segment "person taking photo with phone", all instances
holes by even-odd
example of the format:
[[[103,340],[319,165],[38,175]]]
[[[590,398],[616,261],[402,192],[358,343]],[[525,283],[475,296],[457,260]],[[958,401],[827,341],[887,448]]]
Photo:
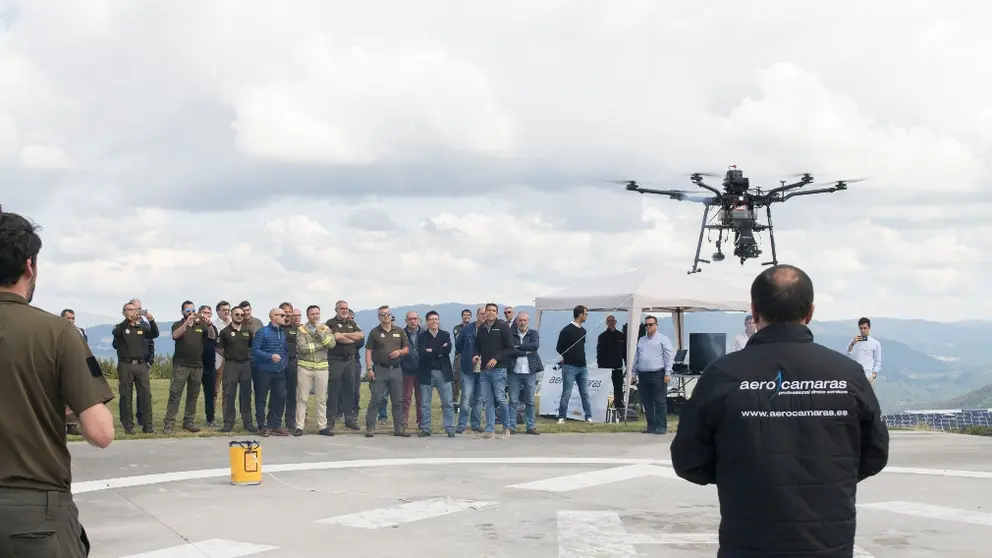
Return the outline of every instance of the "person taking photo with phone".
[[[847,351],[848,355],[862,366],[870,385],[874,382],[877,377],[881,367],[881,346],[878,340],[870,335],[871,325],[870,318],[863,317],[858,320],[859,333],[849,344]]]

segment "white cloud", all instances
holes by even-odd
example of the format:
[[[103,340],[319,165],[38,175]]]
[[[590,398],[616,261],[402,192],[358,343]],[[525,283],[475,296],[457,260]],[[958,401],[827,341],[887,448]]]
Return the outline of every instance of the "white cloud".
[[[62,148],[52,145],[28,145],[23,148],[20,153],[20,165],[28,169],[49,170],[67,169],[72,163],[70,158]]]
[[[42,223],[46,245],[37,302],[54,311],[69,305],[84,315],[116,315],[121,299],[137,296],[164,316],[184,300],[249,299],[260,307],[288,300],[328,304],[343,296],[357,307],[422,302],[500,300],[520,304],[593,275],[661,262],[689,269],[699,229],[700,205],[629,193],[596,178],[637,179],[650,187],[692,189],[687,174],[738,164],[765,189],[806,170],[822,180],[872,176],[845,192],[793,200],[773,210],[779,259],[806,268],[816,281],[818,317],[896,315],[943,319],[991,317],[992,307],[977,290],[992,264],[987,216],[992,194],[992,77],[978,62],[992,40],[981,26],[992,14],[982,3],[916,1],[894,13],[885,6],[842,1],[799,8],[781,1],[689,4],[539,1],[511,12],[471,3],[393,2],[376,10],[341,2],[210,2],[176,10],[170,3],[89,3],[83,12],[42,0],[22,4],[0,41],[0,170],[5,210],[20,210]],[[704,276],[749,282],[761,266],[729,260],[705,267]],[[765,234],[763,262],[772,256]]]

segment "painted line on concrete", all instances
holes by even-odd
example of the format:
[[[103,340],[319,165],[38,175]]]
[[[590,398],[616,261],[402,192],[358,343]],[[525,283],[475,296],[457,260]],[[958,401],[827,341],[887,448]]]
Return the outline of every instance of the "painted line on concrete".
[[[259,554],[273,550],[277,550],[280,547],[239,542],[221,539],[211,539],[203,541],[127,556],[122,558],[202,558],[206,556],[210,558],[237,558]]]
[[[468,458],[438,458],[374,459],[263,465],[263,471],[272,473],[361,468],[376,468],[406,466],[449,465],[653,465],[671,466],[670,460],[650,459],[560,457],[522,457],[502,458],[490,457]],[[217,468],[111,478],[73,483],[72,491],[75,495],[104,490],[153,485],[180,481],[230,477],[230,468]],[[942,469],[930,469],[899,467],[884,468],[885,473],[992,479],[992,472]]]
[[[705,545],[719,544],[718,533],[628,533],[623,524],[619,513],[614,511],[559,511],[557,515],[559,558],[640,558],[635,545]],[[855,545],[852,558],[874,558],[872,554]]]
[[[558,538],[558,558],[579,558],[586,557],[609,558],[638,558],[638,553],[633,543],[628,541],[628,534],[617,512],[581,511],[558,511],[557,516]]]
[[[315,521],[319,523],[367,529],[377,529],[389,527],[397,527],[402,524],[439,517],[468,510],[480,510],[497,506],[499,502],[475,501],[446,498],[433,498],[399,505],[332,517]]]
[[[513,458],[479,457],[477,458],[426,458],[374,459],[263,465],[262,472],[275,473],[341,469],[441,465],[635,465],[641,464],[656,465],[670,465],[671,461],[647,459],[560,457],[517,457]],[[230,477],[230,468],[211,469],[173,472],[113,478],[72,483],[73,494],[80,494],[104,490],[152,485],[173,482]]]
[[[856,507],[926,518],[978,525],[992,526],[992,513],[978,512],[911,502],[893,501],[868,504],[860,504]]]
[[[986,471],[974,471],[947,469],[932,469],[901,467],[886,467],[881,473],[906,474],[953,477],[966,478],[977,478],[992,479],[992,472]]]
[[[545,491],[552,492],[565,492],[644,477],[660,477],[670,479],[679,479],[672,469],[659,467],[655,465],[637,464],[554,477],[542,480],[511,485],[507,488]]]

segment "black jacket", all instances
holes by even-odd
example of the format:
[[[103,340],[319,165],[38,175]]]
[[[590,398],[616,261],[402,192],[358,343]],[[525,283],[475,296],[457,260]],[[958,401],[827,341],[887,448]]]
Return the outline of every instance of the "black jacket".
[[[600,334],[597,339],[596,354],[597,366],[602,369],[621,369],[626,359],[626,332],[619,330],[612,330],[607,329]]]
[[[744,349],[724,356],[707,366],[680,415],[677,434],[671,446],[672,464],[678,476],[697,484],[717,484],[721,515],[718,557],[749,558],[772,556],[779,558],[851,558],[854,544],[857,482],[880,472],[887,463],[889,439],[875,394],[859,364],[840,353],[816,344],[808,327],[796,324],[769,324],[753,335]]]
[[[437,336],[432,335],[428,329],[423,329],[418,336],[418,349],[419,354],[418,385],[431,385],[431,369],[438,368],[442,373],[445,381],[450,382],[454,380],[451,358],[451,354],[453,350],[453,343],[449,333],[439,329]]]
[[[496,320],[491,327],[483,323],[478,326],[476,334],[477,338],[475,350],[475,355],[480,356],[482,371],[486,370],[488,361],[495,358],[497,362],[494,369],[507,369],[507,359],[515,352],[515,342],[510,329],[504,321]]]

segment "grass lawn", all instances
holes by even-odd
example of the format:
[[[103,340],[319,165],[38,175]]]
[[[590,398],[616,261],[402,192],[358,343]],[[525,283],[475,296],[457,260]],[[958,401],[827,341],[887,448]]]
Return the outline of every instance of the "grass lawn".
[[[152,379],[151,384],[154,434],[142,434],[140,425],[136,425],[137,434],[128,437],[124,432],[119,420],[119,403],[116,398],[108,405],[115,419],[116,439],[141,439],[166,437],[161,433],[168,400],[168,380]],[[542,434],[559,433],[584,433],[639,432],[646,427],[642,418],[639,422],[622,423],[587,423],[571,420],[562,425],[558,425],[555,419],[537,417],[537,428]],[[205,427],[203,396],[202,390],[197,404],[196,425],[202,429],[199,433],[191,433],[181,429],[184,402],[180,404],[175,431],[169,437],[179,438],[219,436],[240,437],[244,435],[240,422],[236,422],[234,432],[227,434],[219,432],[219,428],[213,429]],[[363,383],[361,389],[361,409],[359,413],[359,423],[363,430],[355,431],[345,428],[342,420],[337,423],[335,430],[338,435],[362,435],[364,431],[364,417],[370,395],[367,383]],[[443,433],[442,420],[439,400],[435,391],[433,399],[432,415],[433,431]],[[315,399],[311,396],[305,428],[306,434],[317,434],[315,415]],[[387,425],[377,425],[377,434],[390,434],[392,430],[392,416]],[[221,396],[218,394],[215,421],[222,426]],[[417,429],[412,427],[415,420],[415,411],[411,407],[409,432],[415,435]],[[669,416],[669,431],[673,431],[677,425],[677,417]],[[116,397],[117,393],[117,380],[109,380]],[[68,436],[69,441],[79,441],[83,439],[78,436]],[[518,425],[518,432],[522,432],[522,425]]]

